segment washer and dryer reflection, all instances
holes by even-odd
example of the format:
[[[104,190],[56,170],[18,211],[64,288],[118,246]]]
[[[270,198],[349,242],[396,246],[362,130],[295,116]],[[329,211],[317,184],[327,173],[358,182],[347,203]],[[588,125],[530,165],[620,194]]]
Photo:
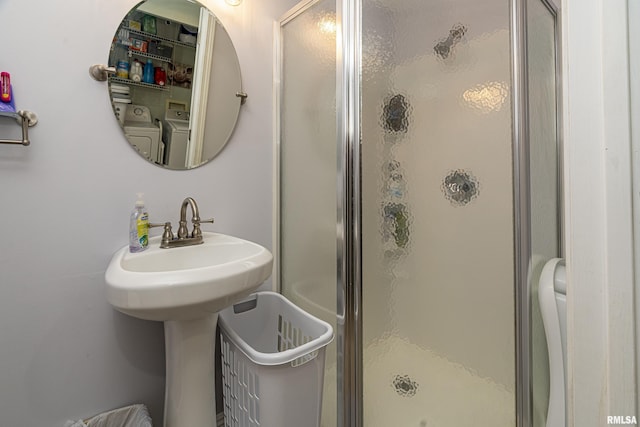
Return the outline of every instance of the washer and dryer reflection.
[[[123,127],[126,137],[130,144],[147,159],[155,163],[166,165],[172,169],[184,169],[186,164],[187,150],[189,135],[189,112],[179,109],[166,109],[164,121],[153,120],[150,109],[143,105],[130,104],[128,99],[129,104],[119,102],[113,104],[118,119]]]
[[[186,166],[187,146],[189,138],[189,113],[183,110],[171,109],[167,109],[165,114],[162,138],[165,144],[164,164],[173,169],[184,169]]]
[[[156,125],[153,120],[150,111],[148,107],[141,105],[130,105],[122,104],[125,108],[123,128],[127,139],[143,156],[153,162],[158,163],[162,163],[163,145],[161,141],[161,124]]]

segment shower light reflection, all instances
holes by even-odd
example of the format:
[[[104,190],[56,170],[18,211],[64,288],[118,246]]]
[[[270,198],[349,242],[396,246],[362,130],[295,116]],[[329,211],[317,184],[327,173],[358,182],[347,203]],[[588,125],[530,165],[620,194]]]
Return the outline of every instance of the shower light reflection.
[[[490,113],[495,111],[499,111],[507,98],[509,90],[506,82],[488,82],[487,83],[481,84],[467,90],[463,93],[462,97],[467,104],[468,105],[482,113]]]
[[[322,18],[321,18],[319,22],[318,21],[318,26],[321,32],[328,34],[335,34],[337,29],[337,25],[335,19],[335,17],[331,16],[326,16]]]

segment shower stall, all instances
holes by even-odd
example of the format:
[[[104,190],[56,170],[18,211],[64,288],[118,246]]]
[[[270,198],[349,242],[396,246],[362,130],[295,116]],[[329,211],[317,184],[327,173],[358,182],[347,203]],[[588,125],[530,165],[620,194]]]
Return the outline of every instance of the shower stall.
[[[546,260],[562,255],[558,25],[557,10],[551,0],[314,0],[301,3],[282,17],[277,28],[276,116],[276,208],[275,223],[276,283],[280,291],[300,307],[333,325],[337,336],[326,352],[322,427],[468,427],[544,427],[548,400],[548,366],[546,344],[536,301],[537,279]]]

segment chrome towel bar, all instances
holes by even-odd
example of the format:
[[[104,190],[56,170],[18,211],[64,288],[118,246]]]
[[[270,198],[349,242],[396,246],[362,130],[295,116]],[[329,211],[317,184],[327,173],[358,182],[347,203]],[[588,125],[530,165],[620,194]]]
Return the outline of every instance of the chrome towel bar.
[[[36,125],[38,121],[36,114],[32,112],[24,110],[20,110],[17,112],[0,112],[0,117],[6,117],[13,118],[21,125],[22,129],[22,140],[0,139],[0,144],[19,144],[25,146],[30,145],[30,141],[28,135],[28,128]]]

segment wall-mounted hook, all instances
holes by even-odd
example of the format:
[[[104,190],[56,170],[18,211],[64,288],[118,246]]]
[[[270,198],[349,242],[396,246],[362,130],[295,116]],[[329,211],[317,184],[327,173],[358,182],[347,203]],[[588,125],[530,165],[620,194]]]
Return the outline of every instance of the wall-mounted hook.
[[[116,74],[116,70],[115,67],[108,67],[103,64],[95,64],[89,67],[89,72],[91,77],[98,81],[106,81],[109,75]]]
[[[237,91],[236,96],[241,98],[241,105],[244,105],[246,102],[248,96],[247,93],[243,92],[238,92]]]

